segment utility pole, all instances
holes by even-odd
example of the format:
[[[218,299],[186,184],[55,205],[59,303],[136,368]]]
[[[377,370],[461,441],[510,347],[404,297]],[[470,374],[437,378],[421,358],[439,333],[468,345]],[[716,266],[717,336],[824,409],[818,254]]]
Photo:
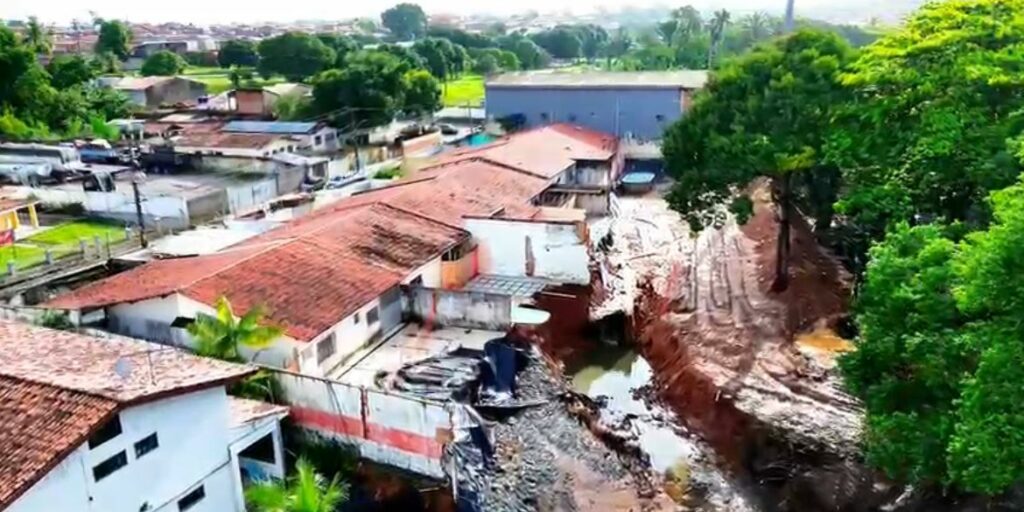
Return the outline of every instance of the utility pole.
[[[140,184],[145,182],[146,176],[144,172],[140,171],[133,172],[131,181],[133,190],[137,216],[137,220],[139,225],[139,239],[142,248],[147,248],[148,244],[145,233],[144,215],[143,216],[139,186]]]
[[[788,33],[793,32],[795,24],[794,13],[795,5],[794,7],[795,0],[787,0],[787,4],[785,18],[785,32]]]

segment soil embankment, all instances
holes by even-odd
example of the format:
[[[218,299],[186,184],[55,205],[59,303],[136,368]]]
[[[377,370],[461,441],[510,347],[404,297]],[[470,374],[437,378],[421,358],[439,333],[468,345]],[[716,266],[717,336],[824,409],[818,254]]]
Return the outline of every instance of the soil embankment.
[[[592,309],[593,320],[624,313],[630,320],[629,333],[655,372],[659,394],[692,428],[709,442],[732,470],[757,480],[769,509],[803,511],[826,510],[873,510],[889,495],[859,460],[860,410],[856,401],[844,393],[833,370],[835,350],[827,343],[794,344],[795,334],[831,323],[846,311],[849,287],[841,266],[819,248],[805,224],[797,223],[793,230],[793,264],[790,289],[780,294],[770,292],[775,250],[775,215],[764,189],[755,194],[755,215],[745,227],[729,224],[694,237],[680,217],[659,198],[622,199],[620,215],[591,230],[602,239],[595,249],[601,264],[601,285]]]

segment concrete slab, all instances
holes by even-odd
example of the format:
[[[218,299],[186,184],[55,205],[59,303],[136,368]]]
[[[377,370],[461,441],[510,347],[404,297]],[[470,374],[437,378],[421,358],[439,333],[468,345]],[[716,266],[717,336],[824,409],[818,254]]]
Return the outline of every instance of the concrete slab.
[[[400,330],[382,342],[355,353],[341,365],[330,372],[328,378],[355,386],[376,387],[375,376],[382,372],[391,373],[409,363],[461,348],[482,350],[486,341],[504,336],[504,332],[458,328],[445,328],[431,330],[415,324],[408,324]]]

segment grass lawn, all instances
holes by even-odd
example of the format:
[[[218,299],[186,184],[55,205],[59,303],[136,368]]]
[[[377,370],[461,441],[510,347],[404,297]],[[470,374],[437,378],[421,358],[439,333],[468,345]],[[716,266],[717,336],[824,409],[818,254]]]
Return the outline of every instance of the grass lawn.
[[[45,261],[45,250],[40,247],[18,243],[16,247],[12,246],[7,246],[0,248],[0,274],[6,275],[8,262],[15,261],[17,270],[29,267]]]
[[[77,246],[79,240],[84,239],[91,243],[95,236],[99,236],[101,240],[105,240],[108,235],[112,243],[123,241],[125,237],[125,232],[124,228],[116,224],[85,220],[68,222],[27,238],[22,242],[42,246],[71,245]]]
[[[466,105],[478,106],[482,105],[484,98],[484,78],[479,75],[466,74],[457,79],[442,86],[443,94],[443,104],[446,106],[468,106]]]

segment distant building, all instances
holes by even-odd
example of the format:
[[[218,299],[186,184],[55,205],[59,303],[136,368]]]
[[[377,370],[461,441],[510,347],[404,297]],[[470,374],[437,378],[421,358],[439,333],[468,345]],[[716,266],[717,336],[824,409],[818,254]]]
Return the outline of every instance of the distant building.
[[[162,105],[171,105],[179,103],[192,103],[207,95],[206,85],[201,82],[181,77],[154,77],[128,77],[106,82],[110,87],[125,93],[134,104],[148,108],[156,108]]]
[[[629,136],[642,139],[660,139],[664,129],[680,118],[687,109],[693,92],[703,87],[707,79],[706,71],[667,71],[663,72],[601,72],[587,73],[531,72],[505,74],[490,79],[486,84],[486,109],[488,117],[500,120],[505,119],[531,127],[563,122],[576,124],[622,137]]]
[[[246,88],[239,88],[233,92],[234,100],[234,110],[240,114],[266,116],[272,115],[274,105],[283,97],[302,97],[309,96],[312,92],[312,87],[304,84],[292,83],[282,83],[266,87]]]
[[[138,511],[244,512],[243,482],[262,478],[283,478],[283,448],[279,422],[288,412],[285,407],[227,396],[226,386],[258,370],[254,367],[198,357],[177,349],[119,337],[100,338],[0,320],[0,349],[6,356],[0,360],[0,440],[5,448],[0,471],[0,508],[8,512],[73,511],[133,512]]]
[[[249,121],[232,121],[223,126],[222,131],[226,133],[253,134],[263,134],[292,137],[300,141],[295,149],[316,152],[324,152],[333,151],[339,148],[337,131],[324,123],[308,122]]]

